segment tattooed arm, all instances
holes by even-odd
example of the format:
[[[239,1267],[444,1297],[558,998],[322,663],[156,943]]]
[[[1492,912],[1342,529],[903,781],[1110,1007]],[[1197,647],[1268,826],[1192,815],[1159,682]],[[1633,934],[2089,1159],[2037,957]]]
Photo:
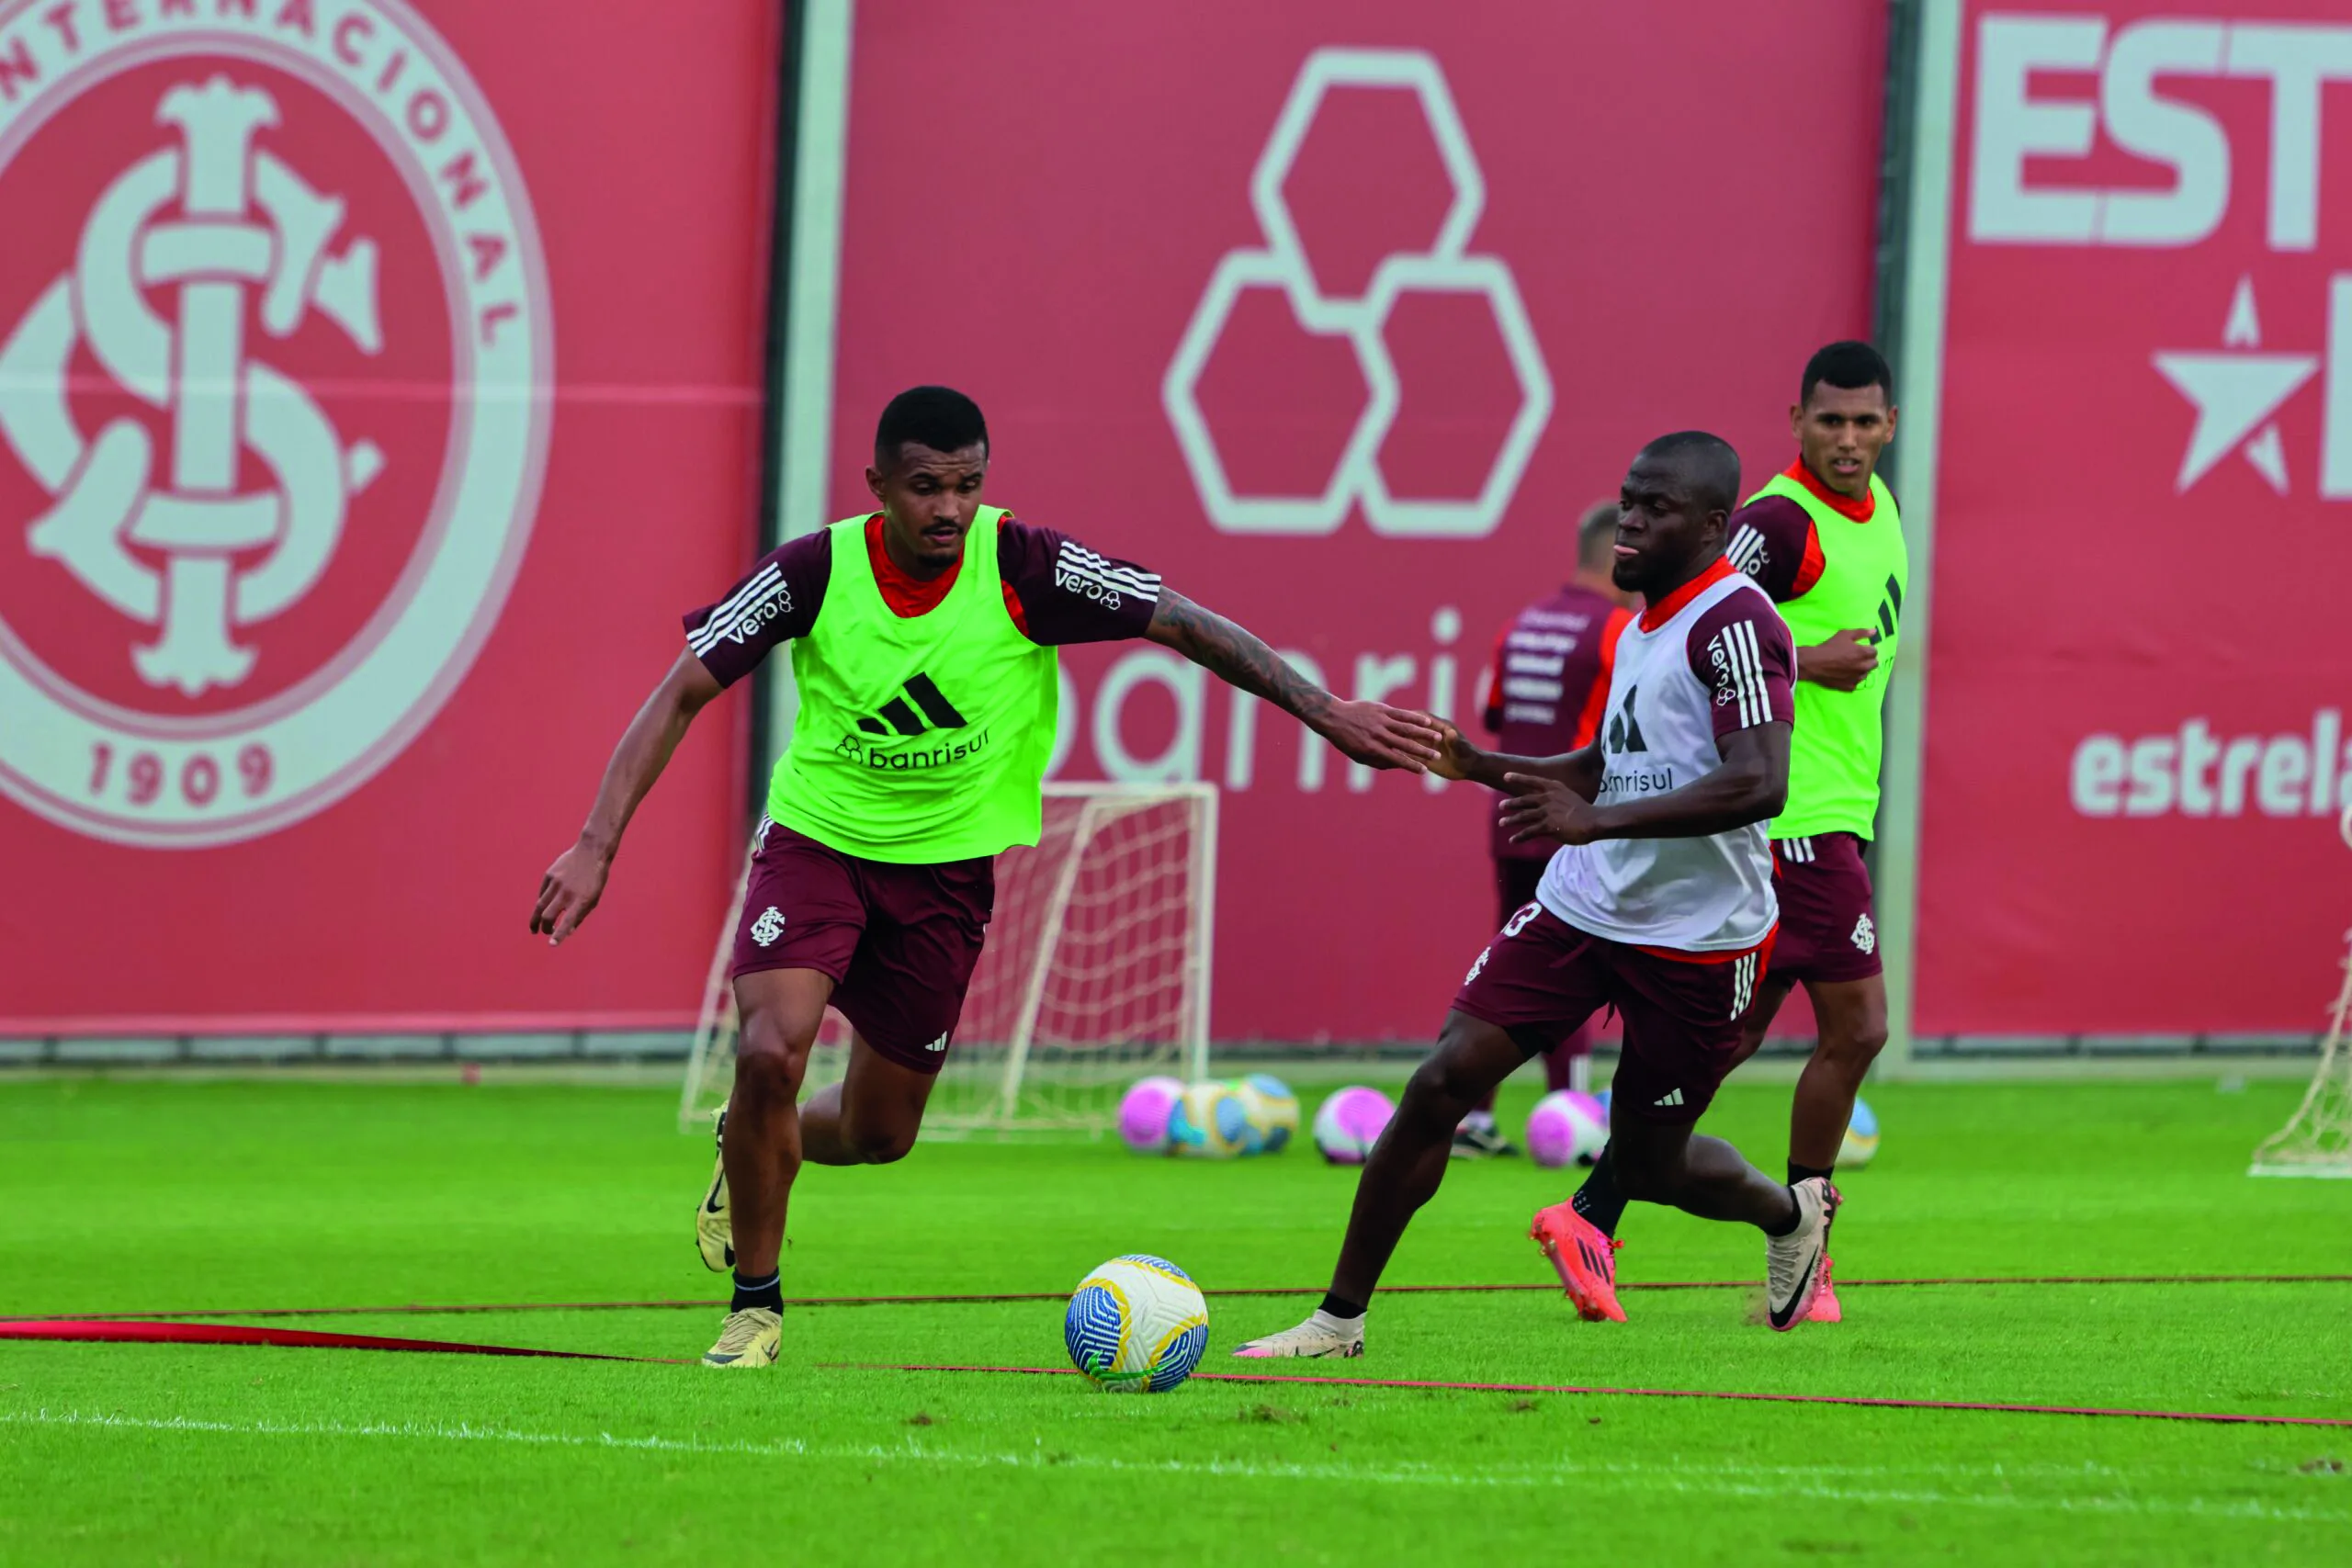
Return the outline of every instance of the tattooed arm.
[[[1293,715],[1353,761],[1381,768],[1400,767],[1419,772],[1438,754],[1442,731],[1428,716],[1375,703],[1343,701],[1304,678],[1262,640],[1233,622],[1163,587],[1145,637],[1176,651],[1238,689],[1270,702]]]

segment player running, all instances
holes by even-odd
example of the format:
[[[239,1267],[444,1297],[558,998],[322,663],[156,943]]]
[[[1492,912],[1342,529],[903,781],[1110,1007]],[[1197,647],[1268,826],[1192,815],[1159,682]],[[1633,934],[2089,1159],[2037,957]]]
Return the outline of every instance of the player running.
[[[1367,1302],[1413,1213],[1441,1185],[1451,1132],[1469,1106],[1529,1056],[1553,1047],[1605,1005],[1623,1015],[1625,1037],[1611,1108],[1617,1181],[1628,1196],[1759,1227],[1767,1236],[1768,1313],[1776,1330],[1802,1320],[1815,1289],[1838,1196],[1824,1178],[1776,1184],[1723,1141],[1692,1133],[1739,1047],[1740,1027],[1770,951],[1776,914],[1765,825],[1786,800],[1793,653],[1788,631],[1762,592],[1723,557],[1739,479],[1736,455],[1717,436],[1688,431],[1654,440],[1635,459],[1622,487],[1613,581],[1648,604],[1619,638],[1601,734],[1589,748],[1546,760],[1489,755],[1452,735],[1433,770],[1507,791],[1513,834],[1560,839],[1533,903],[1515,913],[1470,969],[1431,1055],[1419,1066],[1365,1166],[1329,1291],[1321,1307],[1299,1326],[1245,1345],[1235,1354],[1251,1358],[1360,1356]]]
[[[1545,757],[1577,750],[1593,739],[1609,687],[1615,639],[1631,618],[1626,595],[1611,580],[1618,507],[1612,500],[1591,507],[1578,525],[1577,567],[1570,581],[1518,613],[1498,640],[1485,682],[1483,720],[1499,752]],[[1546,839],[1516,840],[1499,815],[1506,803],[1498,799],[1490,836],[1501,924],[1535,898],[1538,881],[1558,843]],[[1451,1153],[1454,1158],[1482,1158],[1517,1152],[1496,1126],[1491,1090],[1455,1130]],[[1546,1089],[1582,1089],[1591,1046],[1591,1029],[1579,1028],[1544,1057]]]
[[[1788,807],[1770,827],[1781,919],[1769,976],[1760,985],[1734,1065],[1752,1056],[1793,986],[1804,983],[1817,1021],[1818,1043],[1798,1082],[1792,1110],[1788,1179],[1829,1179],[1861,1081],[1887,1038],[1887,1004],[1863,849],[1871,836],[1879,795],[1883,705],[1898,639],[1908,560],[1894,499],[1875,471],[1897,422],[1888,364],[1869,344],[1849,341],[1826,345],[1806,364],[1790,421],[1801,455],[1733,515],[1726,555],[1775,600],[1799,647]],[[1614,1292],[1612,1241],[1625,1201],[1606,1149],[1581,1190],[1553,1223],[1570,1294],[1585,1316],[1623,1320]],[[1815,1323],[1842,1317],[1825,1250],[1822,1284],[1809,1313]]]
[[[787,640],[801,706],[787,750],[775,767],[730,964],[740,1023],[734,1093],[721,1126],[721,1167],[696,1225],[707,1263],[734,1269],[734,1297],[708,1365],[768,1366],[780,1350],[780,1249],[790,1188],[804,1159],[830,1165],[894,1162],[910,1148],[951,1039],[992,908],[994,855],[1039,839],[1044,774],[1057,728],[1057,646],[1140,636],[1176,650],[1232,685],[1282,706],[1356,762],[1419,771],[1443,742],[1433,720],[1374,703],[1343,702],[1301,677],[1255,636],[1161,585],[1160,578],[980,502],[990,450],[981,411],[960,392],[928,386],[899,394],[882,412],[866,481],[880,508],[773,550],[720,601],[684,617],[687,646],[621,738],[580,838],[544,875],[530,926],[559,944],[596,908],[625,827],[698,711]],[[806,1064],[829,1002],[854,1027],[845,1078],[795,1105]]]

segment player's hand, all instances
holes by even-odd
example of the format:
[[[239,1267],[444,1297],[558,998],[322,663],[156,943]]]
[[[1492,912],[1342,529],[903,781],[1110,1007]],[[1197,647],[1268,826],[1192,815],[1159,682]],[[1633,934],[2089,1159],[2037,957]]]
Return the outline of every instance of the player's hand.
[[[583,922],[600,901],[609,872],[609,859],[585,846],[576,844],[558,858],[544,875],[530,922],[531,933],[548,935],[550,945],[558,945]]]
[[[1598,837],[1599,819],[1593,805],[1558,781],[1534,775],[1513,773],[1505,774],[1503,784],[1510,796],[1499,808],[1499,819],[1514,843],[1547,838],[1574,845],[1589,843]]]
[[[1798,677],[1839,692],[1854,692],[1878,667],[1879,656],[1876,646],[1880,634],[1871,627],[1838,630],[1824,643],[1798,649]]]
[[[1378,769],[1399,768],[1417,773],[1424,772],[1439,755],[1444,744],[1441,722],[1426,713],[1394,708],[1377,702],[1336,702],[1316,723],[1317,731],[1351,760]]]
[[[1453,723],[1441,719],[1435,721],[1439,727],[1441,741],[1437,755],[1426,764],[1427,772],[1449,780],[1466,783],[1471,777],[1469,767],[1476,750]]]

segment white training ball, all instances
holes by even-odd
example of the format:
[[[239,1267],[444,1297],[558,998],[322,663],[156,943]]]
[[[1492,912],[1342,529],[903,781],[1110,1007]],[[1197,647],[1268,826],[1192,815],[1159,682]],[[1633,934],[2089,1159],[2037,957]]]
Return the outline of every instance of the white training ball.
[[[1298,1100],[1286,1084],[1268,1074],[1252,1074],[1239,1080],[1237,1089],[1250,1123],[1257,1135],[1261,1153],[1281,1152],[1294,1137],[1301,1122]]]
[[[1137,1254],[1113,1258],[1089,1274],[1075,1290],[1066,1312],[1064,1340],[1073,1363],[1101,1389],[1114,1393],[1161,1393],[1175,1388],[1194,1371],[1207,1343],[1208,1319],[1204,1296],[1190,1277],[1173,1263],[1153,1256]]]
[[[1314,1124],[1314,1138],[1318,1150],[1330,1164],[1363,1165],[1396,1110],[1386,1096],[1376,1089],[1362,1086],[1350,1086],[1335,1091],[1320,1104]]]
[[[1168,1133],[1169,1145],[1179,1154],[1202,1157],[1227,1157],[1257,1151],[1263,1137],[1250,1123],[1247,1106],[1231,1082],[1205,1081],[1187,1085],[1170,1111]]]
[[[1837,1164],[1842,1168],[1861,1168],[1871,1163],[1879,1148],[1880,1132],[1877,1118],[1866,1101],[1857,1098],[1849,1122],[1842,1139]]]

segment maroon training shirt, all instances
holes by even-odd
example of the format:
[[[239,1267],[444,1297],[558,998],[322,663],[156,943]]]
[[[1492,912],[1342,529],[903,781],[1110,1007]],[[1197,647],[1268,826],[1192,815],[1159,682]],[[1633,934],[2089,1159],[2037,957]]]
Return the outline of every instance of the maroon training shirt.
[[[1496,750],[1507,755],[1555,757],[1590,744],[1608,695],[1616,638],[1631,614],[1597,591],[1571,583],[1519,613],[1499,638],[1485,682],[1484,726],[1497,736]],[[1490,847],[1498,860],[1547,860],[1558,845],[1548,839],[1512,844],[1498,816],[1505,797],[1497,796]]]

